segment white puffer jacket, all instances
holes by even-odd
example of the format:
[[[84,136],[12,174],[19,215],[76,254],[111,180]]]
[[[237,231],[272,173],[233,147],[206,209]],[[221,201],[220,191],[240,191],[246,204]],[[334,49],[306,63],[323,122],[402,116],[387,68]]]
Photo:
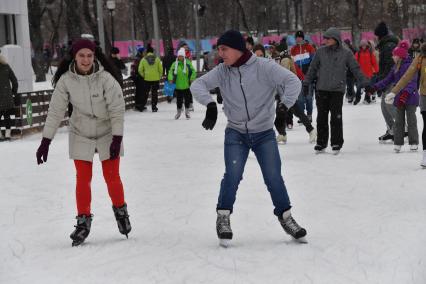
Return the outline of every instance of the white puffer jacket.
[[[69,102],[73,105],[73,111],[70,119],[69,144],[69,153],[70,159],[88,161],[92,161],[95,152],[99,152],[99,157],[101,161],[109,159],[110,155],[109,149],[113,135],[123,136],[125,103],[122,90],[119,84],[109,72],[105,71],[102,65],[96,61],[95,64],[95,72],[89,75],[78,75],[74,69],[74,64],[70,64],[70,70],[64,73],[58,81],[51,100],[46,121],[43,132],[43,137],[53,139],[58,127],[63,119]],[[123,156],[123,146],[119,155]]]

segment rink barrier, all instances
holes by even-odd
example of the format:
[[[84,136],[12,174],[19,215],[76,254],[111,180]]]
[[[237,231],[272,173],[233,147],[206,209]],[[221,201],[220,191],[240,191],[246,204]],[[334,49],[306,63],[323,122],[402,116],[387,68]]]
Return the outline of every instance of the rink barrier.
[[[43,90],[30,92],[18,93],[17,98],[19,106],[15,108],[14,115],[11,116],[12,124],[12,135],[16,138],[20,138],[25,134],[37,132],[41,131],[45,123],[50,101],[53,94],[53,89]],[[134,109],[135,103],[135,94],[136,88],[133,80],[129,78],[123,81],[123,95],[124,97],[126,110]],[[160,83],[160,87],[158,93],[158,102],[166,101],[166,97],[161,93],[164,85],[163,79]],[[68,113],[67,111],[61,123],[61,126],[68,125]],[[149,104],[151,99],[149,97],[147,105]],[[199,76],[203,75],[205,73],[200,73]]]

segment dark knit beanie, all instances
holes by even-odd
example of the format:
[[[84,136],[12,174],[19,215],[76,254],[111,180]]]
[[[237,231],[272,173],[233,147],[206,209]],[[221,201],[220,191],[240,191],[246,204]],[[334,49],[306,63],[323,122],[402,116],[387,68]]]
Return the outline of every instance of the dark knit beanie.
[[[380,38],[381,38],[389,34],[389,31],[387,26],[385,22],[380,22],[377,26],[374,31],[374,34]]]
[[[300,30],[295,33],[295,38],[299,37],[304,39],[304,32]]]
[[[72,47],[71,51],[74,58],[78,51],[84,48],[90,49],[90,50],[94,52],[96,47],[95,43],[93,41],[86,39],[79,39],[72,44]]]
[[[217,42],[217,46],[224,45],[243,52],[246,50],[245,40],[244,39],[240,32],[233,30],[229,30],[227,31],[221,35]]]
[[[111,54],[119,54],[120,52],[119,48],[115,47],[112,47],[111,50]]]

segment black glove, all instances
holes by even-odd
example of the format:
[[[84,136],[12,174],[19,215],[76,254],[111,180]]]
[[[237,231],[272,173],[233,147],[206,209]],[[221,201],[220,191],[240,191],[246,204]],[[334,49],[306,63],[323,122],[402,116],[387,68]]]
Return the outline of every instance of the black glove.
[[[304,96],[308,96],[309,94],[309,85],[305,85],[304,83],[303,88],[303,94]]]
[[[217,106],[215,102],[212,102],[207,105],[206,116],[203,122],[202,121],[202,126],[207,130],[211,130],[214,128],[217,118],[218,111],[217,110]]]
[[[222,104],[223,103],[223,99],[220,93],[220,91],[216,94],[217,96],[217,100],[218,104]]]
[[[47,160],[49,148],[50,142],[51,144],[51,139],[50,139],[43,137],[40,145],[36,153],[36,156],[38,165],[42,164],[43,162],[47,162]]]
[[[277,107],[278,109],[276,110],[280,113],[287,113],[288,109],[285,105],[285,104],[280,102]]]
[[[118,136],[114,135],[112,139],[112,141],[110,145],[110,159],[113,160],[117,158],[120,154],[121,144],[123,136]]]

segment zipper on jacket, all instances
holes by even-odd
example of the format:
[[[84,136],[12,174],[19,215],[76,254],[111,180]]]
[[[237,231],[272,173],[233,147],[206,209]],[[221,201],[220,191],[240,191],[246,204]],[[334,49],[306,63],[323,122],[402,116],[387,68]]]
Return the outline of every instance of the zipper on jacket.
[[[240,88],[241,88],[245,103],[246,113],[247,113],[248,121],[250,121],[251,120],[248,109],[247,101],[246,97],[242,84],[242,77],[239,67],[237,68],[240,76]],[[245,124],[247,132],[248,134],[248,129],[247,122]]]

